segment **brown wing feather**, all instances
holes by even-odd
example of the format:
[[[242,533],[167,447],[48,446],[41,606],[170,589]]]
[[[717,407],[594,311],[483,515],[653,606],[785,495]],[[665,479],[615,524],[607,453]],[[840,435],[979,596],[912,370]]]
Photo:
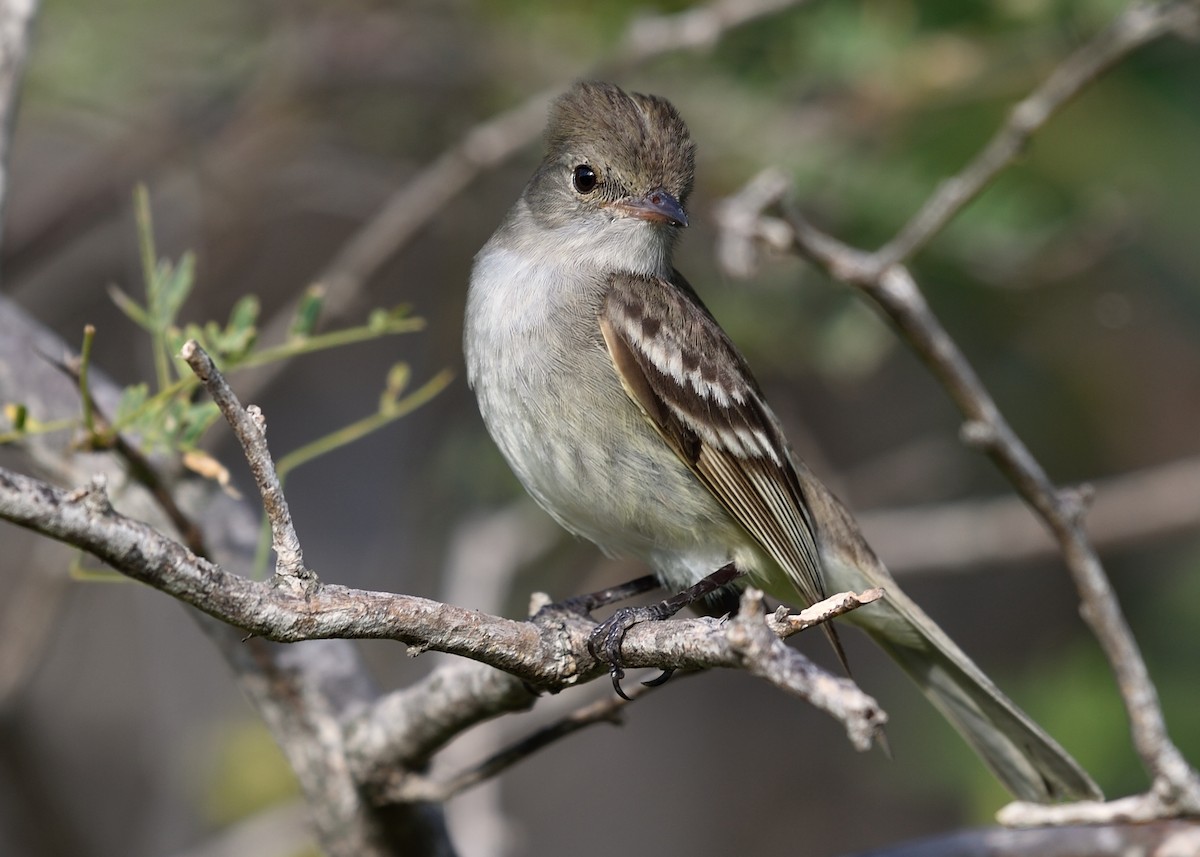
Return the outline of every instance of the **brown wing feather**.
[[[784,437],[773,415],[766,406],[742,356],[684,280],[676,273],[674,283],[623,275],[616,276],[599,315],[601,331],[624,389],[659,433],[716,498],[788,574],[802,598],[810,604],[825,597],[813,526]]]

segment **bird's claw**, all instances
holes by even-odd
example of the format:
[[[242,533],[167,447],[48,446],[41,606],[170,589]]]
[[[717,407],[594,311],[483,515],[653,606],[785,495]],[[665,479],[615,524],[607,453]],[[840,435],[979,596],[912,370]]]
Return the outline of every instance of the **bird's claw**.
[[[673,675],[675,671],[672,667],[662,670],[659,676],[642,682],[643,685],[651,688],[658,687],[666,683]]]
[[[621,646],[628,630],[640,622],[664,619],[659,604],[646,607],[626,607],[618,610],[594,629],[588,640],[588,648],[593,657],[602,662],[610,665],[610,676],[616,694],[626,700],[631,700],[620,685],[625,676],[621,656]],[[666,682],[673,675],[673,670],[664,670],[659,676],[643,683],[646,687],[656,687]]]

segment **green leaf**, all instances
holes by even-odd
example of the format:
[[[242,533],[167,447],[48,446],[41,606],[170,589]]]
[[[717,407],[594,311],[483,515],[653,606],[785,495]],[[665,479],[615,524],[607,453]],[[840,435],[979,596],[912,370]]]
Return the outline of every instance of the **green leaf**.
[[[326,291],[322,285],[316,284],[307,289],[302,297],[292,321],[289,333],[289,339],[301,339],[306,338],[314,332],[322,309]]]
[[[380,411],[385,412],[395,405],[396,401],[411,380],[411,368],[408,363],[400,362],[393,365],[388,373],[385,388],[380,397]]]
[[[195,403],[184,409],[181,415],[180,426],[176,439],[178,448],[187,449],[194,449],[206,430],[221,417],[219,406],[210,401]]]
[[[160,284],[158,314],[159,321],[163,326],[174,325],[184,302],[190,293],[194,284],[195,268],[195,255],[188,251],[181,258],[177,266],[165,263],[161,266],[162,274]]]
[[[367,327],[370,332],[378,334],[383,332],[388,328],[390,320],[390,312],[381,308],[376,308],[369,313]]]
[[[130,423],[146,404],[149,388],[145,382],[127,387],[122,392],[118,404],[115,417],[116,425],[123,426]]]
[[[140,326],[148,330],[152,330],[154,326],[147,309],[143,307],[118,287],[114,285],[109,285],[108,292],[110,297],[118,308],[133,321]]]

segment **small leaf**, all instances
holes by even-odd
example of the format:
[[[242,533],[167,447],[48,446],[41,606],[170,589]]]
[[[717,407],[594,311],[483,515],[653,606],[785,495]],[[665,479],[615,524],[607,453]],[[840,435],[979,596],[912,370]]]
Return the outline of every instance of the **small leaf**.
[[[4,406],[4,413],[15,432],[24,432],[28,421],[28,411],[27,406],[23,403],[6,403]]]
[[[235,364],[243,360],[253,348],[257,338],[257,329],[255,325],[259,314],[260,305],[256,296],[248,295],[238,301],[231,312],[229,321],[224,331],[214,335],[214,344],[217,350],[229,364]]]
[[[381,395],[380,402],[380,410],[385,412],[393,406],[400,395],[408,385],[411,379],[411,368],[408,363],[400,362],[395,364],[390,368],[386,380],[385,388]]]
[[[227,327],[231,331],[241,331],[255,327],[260,311],[260,303],[256,295],[248,294],[238,300],[232,309]]]
[[[175,324],[180,309],[193,288],[195,272],[195,255],[188,251],[181,258],[177,266],[165,265],[165,275],[162,280],[159,298],[159,320],[164,326]]]
[[[323,306],[325,295],[325,287],[321,284],[314,284],[307,289],[302,297],[293,319],[289,333],[289,339],[305,339],[314,332]]]
[[[217,405],[209,400],[185,406],[177,413],[178,425],[176,431],[178,446],[184,449],[191,449],[195,447],[204,433],[220,416],[220,411]]]
[[[123,426],[129,423],[145,404],[148,396],[148,384],[143,383],[126,387],[122,392],[118,404],[115,417],[116,425]]]
[[[390,320],[390,313],[382,309],[376,308],[369,314],[367,326],[372,333],[381,333],[387,330]]]
[[[154,326],[146,309],[139,305],[136,301],[115,285],[108,285],[108,292],[115,305],[135,323],[148,330],[152,330]]]

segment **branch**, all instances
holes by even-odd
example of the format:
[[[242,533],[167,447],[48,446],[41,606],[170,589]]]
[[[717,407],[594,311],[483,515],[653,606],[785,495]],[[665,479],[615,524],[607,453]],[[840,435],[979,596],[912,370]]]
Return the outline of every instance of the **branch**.
[[[305,593],[240,577],[196,556],[148,526],[119,514],[109,504],[103,478],[70,493],[31,478],[0,469],[0,517],[86,550],[132,578],[148,584],[219,619],[266,639],[282,642],[329,638],[394,639],[424,649],[449,652],[484,662],[532,684],[554,690],[601,675],[605,668],[587,652],[587,639],[594,624],[582,618],[562,618],[547,626],[509,620],[421,598],[315,583]],[[886,717],[875,703],[848,681],[824,673],[772,635],[758,614],[725,623],[695,619],[637,625],[628,633],[622,652],[630,668],[670,665],[680,669],[741,668],[805,699],[843,721],[853,744],[863,750]]]
[[[444,802],[460,793],[489,780],[555,742],[589,726],[604,722],[621,723],[620,713],[625,707],[656,688],[640,684],[626,691],[627,698],[611,695],[593,702],[534,732],[510,746],[502,749],[480,762],[441,780],[420,776],[412,776],[401,782],[391,796],[395,799],[417,801]],[[677,679],[690,674],[684,673],[676,676]]]
[[[915,281],[905,267],[896,265],[884,270],[877,280],[847,279],[882,309],[938,379],[966,419],[961,429],[963,440],[989,454],[1023,499],[1038,513],[1056,539],[1081,598],[1081,613],[1097,638],[1115,674],[1131,724],[1134,746],[1152,779],[1170,786],[1154,793],[1170,799],[1160,806],[1162,814],[1200,813],[1200,780],[1169,738],[1156,691],[1134,639],[1083,524],[1088,493],[1057,488],[1005,420],[973,369],[926,303]],[[863,254],[822,235],[798,217],[791,218],[797,250],[835,277],[844,278],[846,270],[856,270]]]
[[[304,590],[315,584],[315,578],[304,566],[302,551],[279,480],[267,446],[265,436],[266,424],[265,417],[255,405],[245,410],[209,356],[196,340],[188,340],[181,350],[181,355],[205,387],[238,437],[259,490],[272,531],[272,546],[277,556],[276,583],[286,583]]]
[[[962,831],[883,848],[859,854],[855,857],[1031,857],[1128,857],[1132,855],[1191,855],[1200,853],[1200,825],[1191,821],[1168,820],[1143,824],[1111,823],[1016,830],[1010,829],[986,829]]]
[[[1200,33],[1200,6],[1193,0],[1175,0],[1156,4],[1137,3],[1127,8],[1105,31],[1064,60],[1036,90],[1012,108],[1005,123],[972,161],[956,176],[945,181],[895,237],[869,257],[868,263],[875,278],[891,266],[909,259],[934,237],[1003,170],[1025,149],[1033,135],[1071,100],[1106,71],[1143,45],[1169,34],[1195,39]]]
[[[385,857],[397,853],[395,842],[421,842],[406,853],[445,854],[448,841],[439,813],[430,806],[370,806],[347,764],[342,723],[354,712],[365,710],[378,695],[357,648],[347,640],[327,640],[285,649],[261,639],[245,640],[245,633],[196,611],[192,615],[228,662],[245,696],[262,716],[290,762],[312,811],[309,816],[320,845],[333,857]],[[32,412],[51,417],[78,412],[78,389],[68,378],[36,354],[65,354],[69,347],[0,294],[0,373],[0,400],[27,402]],[[89,474],[105,474],[110,483],[121,485],[120,503],[124,511],[152,523],[137,525],[164,532],[170,528],[160,509],[139,486],[129,483],[115,457],[71,449],[69,431],[29,435],[18,448],[37,470],[65,483],[85,481]],[[199,521],[214,558],[230,564],[250,561],[258,537],[254,515],[244,504],[228,497],[211,481],[189,480],[175,486],[181,502]],[[98,401],[113,409],[120,391],[100,372],[92,371],[89,386]],[[124,546],[128,556],[140,556],[143,545],[135,534]],[[177,544],[178,555],[190,562],[196,558]],[[106,501],[101,490],[95,502],[102,507]],[[169,554],[156,556],[165,563],[173,561]]]
[[[1058,489],[1008,424],[961,351],[933,313],[909,271],[898,263],[879,265],[885,250],[874,255],[848,246],[814,228],[797,214],[789,211],[784,219],[761,217],[761,209],[782,199],[788,188],[779,171],[769,171],[756,178],[743,193],[721,206],[717,217],[730,234],[723,239],[722,259],[729,258],[746,270],[750,243],[761,240],[776,249],[793,249],[833,277],[855,287],[884,312],[946,390],[965,418],[961,431],[963,441],[987,453],[1026,502],[1036,511],[1056,540],[1081,598],[1081,613],[1098,640],[1114,672],[1130,722],[1133,744],[1154,784],[1145,799],[1159,817],[1200,813],[1200,778],[1169,738],[1155,687],[1083,524],[1089,492]],[[1193,0],[1131,7],[1101,36],[1063,63],[1018,112],[1031,134],[1089,80],[1151,37],[1171,32],[1191,32],[1200,17],[1200,4]],[[978,190],[946,196],[951,202],[926,207],[938,213],[907,239],[902,235],[892,245],[911,253]],[[1009,162],[986,152],[977,159],[979,174],[989,176]]]
[[[825,674],[780,642],[786,637],[854,610],[883,596],[883,591],[875,588],[860,595],[849,593],[836,594],[794,615],[783,606],[761,622],[762,593],[751,589],[743,593],[738,616],[725,629],[732,647],[742,658],[741,667],[786,691],[798,695],[846,723],[851,742],[861,751],[869,748],[887,719],[870,698],[864,696],[850,681]],[[643,685],[629,689],[628,698],[606,697],[565,716],[478,763],[440,781],[421,776],[411,776],[392,786],[392,800],[441,802],[496,775],[547,746],[586,727],[603,722],[616,723],[624,707],[654,689]],[[380,716],[380,725],[393,729],[393,720]],[[416,768],[421,756],[409,760],[405,767]],[[398,699],[390,708],[400,710],[405,704]],[[437,722],[437,713],[429,720]]]

